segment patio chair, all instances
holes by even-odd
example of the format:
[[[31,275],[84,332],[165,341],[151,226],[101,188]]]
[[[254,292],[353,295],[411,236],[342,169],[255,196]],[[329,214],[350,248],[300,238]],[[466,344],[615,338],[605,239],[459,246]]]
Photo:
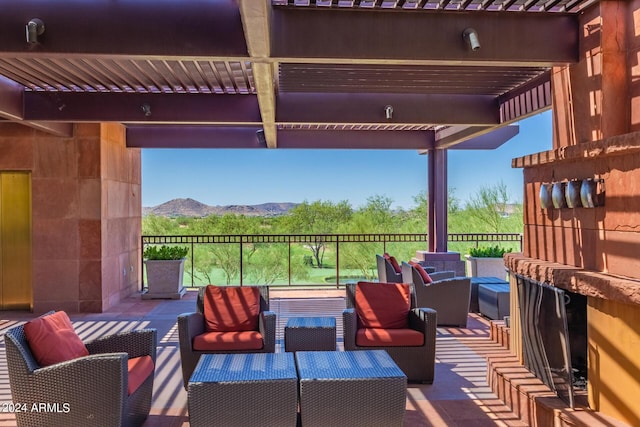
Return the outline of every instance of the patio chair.
[[[378,281],[382,283],[402,283],[402,278],[401,269],[395,258],[386,253],[383,255],[376,254],[377,267],[378,277]]]
[[[202,354],[225,353],[234,353],[275,352],[276,313],[269,311],[269,288],[265,286],[220,286],[208,285],[199,290],[196,305],[196,312],[184,313],[178,316],[178,328],[182,369],[184,386],[187,390],[189,380]]]
[[[17,426],[74,426],[83,427],[88,425],[115,426],[141,425],[148,416],[151,404],[156,358],[157,332],[154,328],[122,332],[102,337],[84,344],[75,333],[67,315],[63,312],[49,312],[31,322],[9,329],[5,335],[7,365],[12,398],[21,411],[15,411]],[[54,329],[63,323],[65,328]]]
[[[343,334],[345,351],[382,349],[386,351],[405,374],[410,382],[432,383],[434,378],[437,313],[433,309],[414,307],[411,303],[411,288],[409,284],[357,282],[357,284],[347,284],[347,308],[343,313]]]
[[[471,290],[471,280],[467,277],[455,277],[455,271],[447,271],[427,273],[422,270],[420,265],[413,265],[403,262],[402,267],[403,282],[413,284],[413,291],[416,306],[433,308],[438,314],[438,326],[453,326],[466,327],[467,323]]]

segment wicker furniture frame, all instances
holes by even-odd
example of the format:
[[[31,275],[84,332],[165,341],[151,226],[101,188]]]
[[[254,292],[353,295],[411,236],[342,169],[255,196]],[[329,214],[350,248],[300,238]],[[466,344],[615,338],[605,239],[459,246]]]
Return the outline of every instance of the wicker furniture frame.
[[[480,312],[478,296],[478,288],[480,284],[508,284],[508,282],[502,279],[496,277],[486,276],[481,276],[479,277],[471,277],[471,297],[470,301],[469,312],[479,313]]]
[[[397,273],[390,262],[382,256],[376,253],[377,270],[378,274],[378,281],[382,283],[402,283],[402,273]]]
[[[290,317],[284,328],[285,351],[289,352],[302,351],[332,351],[336,350],[336,319],[332,317]]]
[[[202,356],[188,384],[188,410],[191,427],[215,425],[245,427],[247,426],[276,427],[297,426],[298,380],[293,353],[255,353],[237,354],[207,354]]]
[[[436,337],[437,314],[435,310],[428,308],[418,308],[412,307],[409,313],[409,327],[424,333],[424,344],[420,346],[393,346],[367,347],[357,346],[355,340],[358,327],[358,317],[355,311],[355,292],[356,284],[346,284],[346,308],[343,312],[343,334],[345,351],[358,350],[369,350],[378,349],[387,351],[398,366],[406,375],[409,381],[426,383],[430,384],[434,381]]]
[[[428,307],[434,309],[437,313],[437,326],[453,326],[466,327],[468,318],[471,293],[471,282],[469,277],[454,277],[456,272],[446,271],[430,273],[433,282],[426,284],[417,270],[407,263],[403,262],[402,266],[403,282],[413,284],[414,306],[419,307]]]
[[[154,377],[153,373],[131,396],[127,395],[127,359],[149,355],[156,364],[157,330],[147,329],[124,332],[99,338],[85,344],[91,355],[45,367],[39,366],[29,348],[22,325],[10,329],[5,333],[6,355],[13,403],[27,403],[27,412],[16,412],[17,426],[56,426],[85,427],[89,425],[110,426],[140,426],[148,416],[151,404]],[[33,403],[58,404],[56,410],[44,411],[29,411]],[[68,404],[66,411],[64,404]]]
[[[237,352],[227,350],[221,351],[198,351],[193,349],[193,341],[196,336],[205,332],[204,307],[204,297],[205,289],[203,286],[199,291],[196,303],[196,312],[179,314],[177,321],[178,327],[183,383],[186,390],[189,380],[202,354],[229,353],[235,353]],[[262,349],[249,351],[243,350],[236,353],[275,353],[276,313],[269,311],[269,288],[266,286],[258,286],[261,295],[260,302],[259,331],[263,338],[263,345]]]
[[[299,375],[300,405],[300,413],[301,425],[306,427],[347,426],[387,427],[402,426],[406,405],[407,378],[385,351],[377,350],[368,351],[326,352],[297,352],[295,356]]]
[[[480,313],[492,320],[503,320],[505,316],[510,316],[510,286],[507,281],[503,283],[483,283],[478,285],[478,295],[479,309]]]

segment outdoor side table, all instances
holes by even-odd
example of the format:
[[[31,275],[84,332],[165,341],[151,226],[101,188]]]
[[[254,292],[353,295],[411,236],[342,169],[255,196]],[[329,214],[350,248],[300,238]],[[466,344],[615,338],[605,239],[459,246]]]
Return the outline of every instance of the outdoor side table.
[[[503,320],[504,316],[509,316],[510,312],[510,285],[505,281],[504,283],[484,283],[478,285],[478,300],[480,313],[492,320]]]
[[[285,352],[306,351],[331,351],[336,350],[336,319],[332,317],[291,317],[288,321],[284,329]]]
[[[301,425],[305,427],[348,426],[387,427],[402,426],[406,405],[407,377],[385,350],[363,350],[361,351],[300,351],[295,353],[299,377],[300,415]]]
[[[480,313],[478,294],[478,289],[479,285],[484,284],[508,284],[508,282],[502,279],[495,277],[483,276],[478,277],[471,277],[471,294],[469,312],[472,313]]]
[[[209,426],[213,425],[246,427],[247,426],[297,426],[297,374],[292,353],[248,353],[246,354],[208,354],[202,355],[188,383],[188,407],[190,426]]]

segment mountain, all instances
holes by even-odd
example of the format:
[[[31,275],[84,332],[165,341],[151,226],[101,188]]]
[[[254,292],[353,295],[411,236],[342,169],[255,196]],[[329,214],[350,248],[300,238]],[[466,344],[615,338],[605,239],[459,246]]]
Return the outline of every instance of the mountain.
[[[143,216],[151,214],[159,216],[172,217],[204,217],[210,215],[217,215],[232,214],[250,216],[278,216],[286,214],[288,211],[298,205],[297,203],[266,203],[255,205],[240,205],[210,206],[190,198],[182,198],[178,199],[174,199],[154,207],[143,207],[142,212]]]

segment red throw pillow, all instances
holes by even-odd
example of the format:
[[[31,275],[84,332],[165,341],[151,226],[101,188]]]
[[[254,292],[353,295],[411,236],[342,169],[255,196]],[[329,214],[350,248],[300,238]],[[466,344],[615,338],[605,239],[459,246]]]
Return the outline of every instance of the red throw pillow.
[[[409,264],[411,264],[413,268],[415,268],[422,278],[425,284],[432,283],[433,281],[429,275],[426,271],[422,266],[422,265],[413,261],[410,261]]]
[[[396,273],[400,273],[403,271],[402,270],[395,257],[391,256],[387,253],[385,253],[384,256],[391,264]]]
[[[63,311],[59,311],[52,314],[40,317],[30,321],[24,325],[24,331],[26,339],[33,354],[40,366],[47,366],[89,355],[87,348],[75,331],[67,314]]]
[[[260,311],[260,292],[258,287],[219,286],[207,285],[204,295],[204,315],[207,332],[225,332],[258,330],[258,319]]]
[[[382,283],[358,282],[356,286],[355,298],[356,304],[356,312],[360,321],[361,326],[365,328],[387,328],[391,329],[408,327],[408,313],[410,309],[410,288],[408,284],[396,283]]]

